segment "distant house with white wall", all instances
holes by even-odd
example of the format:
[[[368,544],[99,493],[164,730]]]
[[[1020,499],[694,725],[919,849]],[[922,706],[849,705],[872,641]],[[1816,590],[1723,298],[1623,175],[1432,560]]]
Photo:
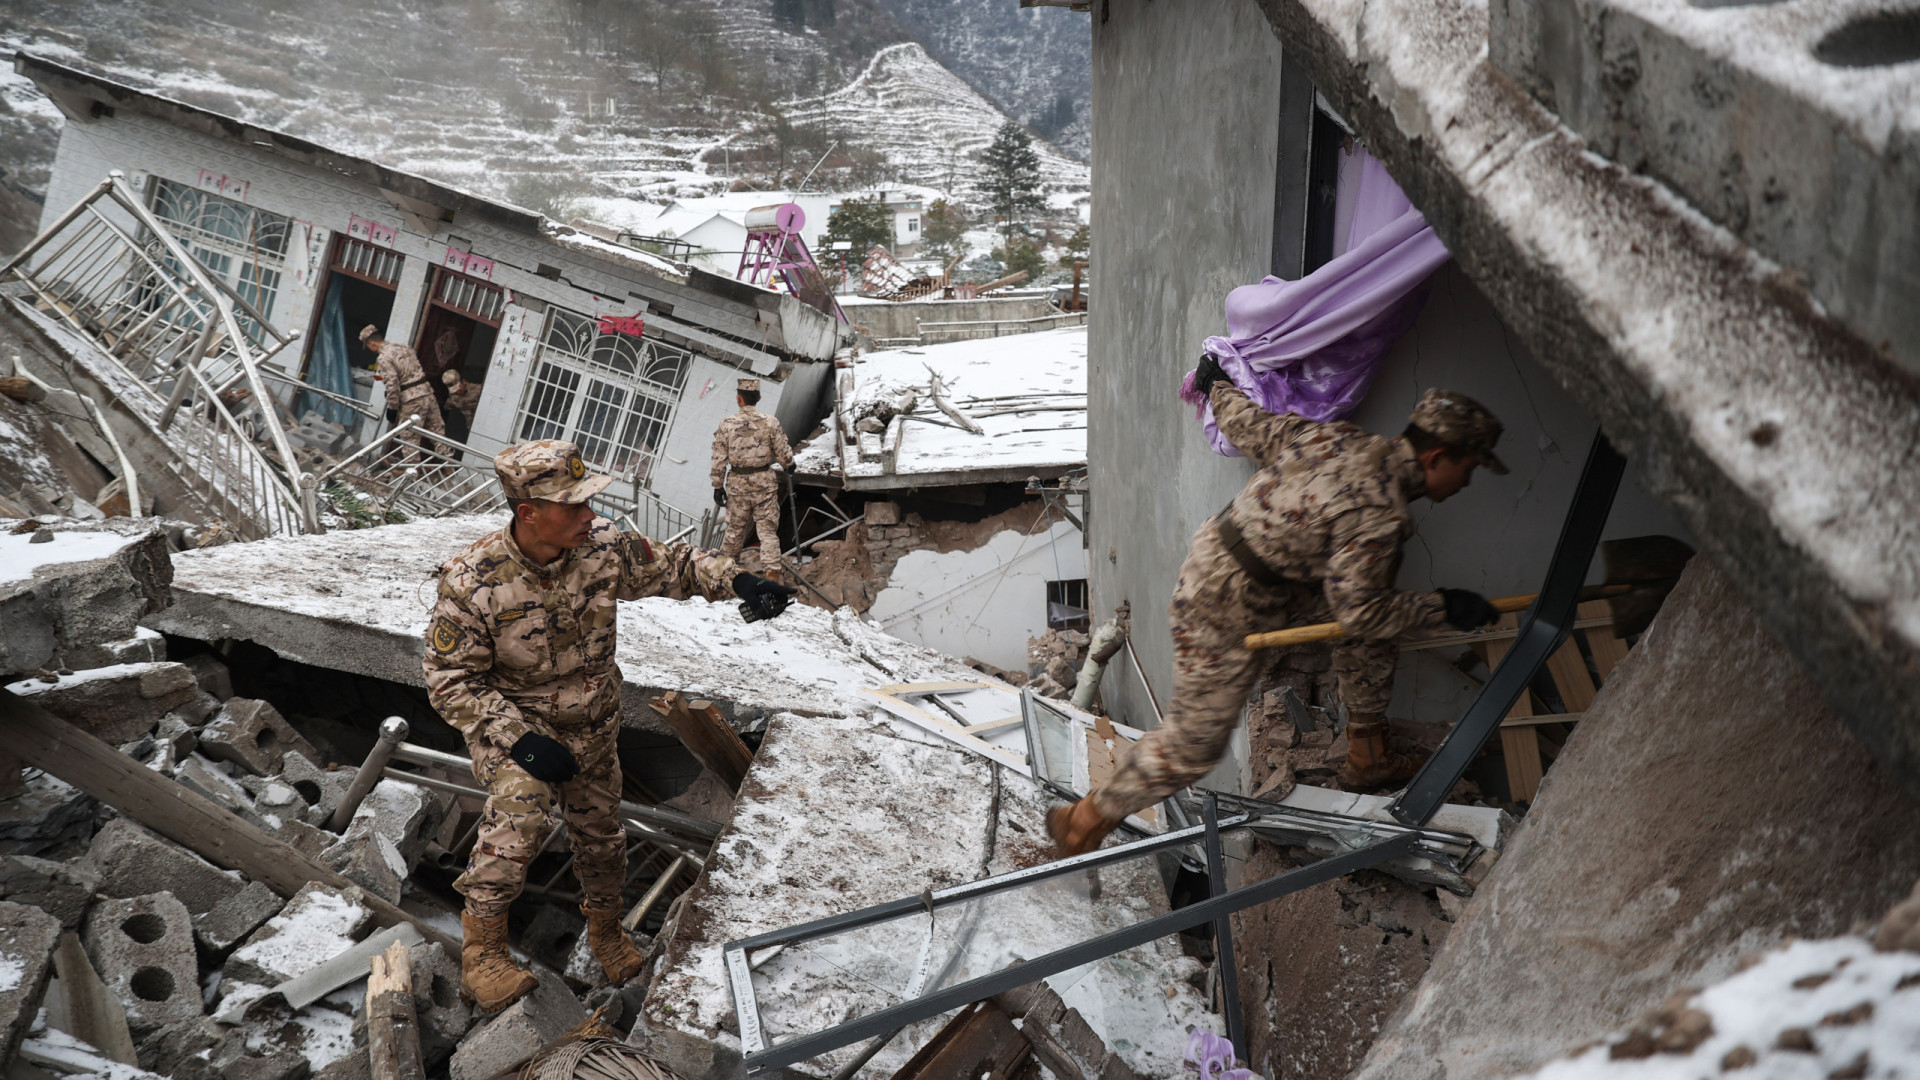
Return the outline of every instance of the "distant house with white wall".
[[[747,216],[753,209],[796,202],[806,214],[800,237],[820,260],[820,238],[826,230],[831,207],[838,202],[835,196],[772,191],[743,191],[711,196],[680,198],[667,203],[654,218],[638,221],[630,230],[629,242],[644,244],[651,238],[676,241],[692,246],[684,257],[694,265],[731,277],[737,272],[747,241]]]
[[[125,175],[150,210],[201,263],[237,290],[280,330],[301,336],[275,359],[292,376],[318,386],[324,370],[377,415],[384,409],[383,388],[371,378],[372,355],[356,339],[365,324],[416,349],[438,394],[442,370],[458,368],[483,390],[466,442],[481,455],[529,438],[564,438],[577,442],[591,465],[696,513],[708,503],[707,459],[713,428],[733,408],[732,381],[746,374],[763,380],[763,409],[777,416],[792,436],[803,435],[822,413],[833,354],[841,345],[841,324],[793,297],[732,280],[732,265],[717,273],[667,260],[551,221],[533,213],[23,52],[14,66],[48,95],[67,117],[49,184],[43,230],[115,170]],[[130,217],[118,224],[137,237],[142,227]]]
[[[1016,672],[1027,668],[1027,640],[1052,629],[1087,629],[1087,557],[1082,529],[1085,505],[1087,330],[1075,326],[1028,334],[872,352],[840,370],[835,410],[818,436],[796,453],[795,482],[825,490],[851,515],[863,498],[865,518],[853,530],[862,551],[824,561],[840,579],[824,581],[825,590],[863,610],[891,634]],[[867,582],[845,581],[844,569],[855,565],[872,570]],[[939,402],[931,390],[935,373],[942,387]],[[964,423],[941,407],[941,401],[964,418]]]

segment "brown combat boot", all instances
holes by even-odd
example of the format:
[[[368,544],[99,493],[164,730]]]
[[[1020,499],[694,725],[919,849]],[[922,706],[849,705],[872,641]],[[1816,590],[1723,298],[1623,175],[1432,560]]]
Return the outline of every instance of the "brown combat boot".
[[[482,918],[467,910],[462,911],[463,942],[461,952],[461,996],[485,1013],[497,1012],[523,997],[537,986],[537,978],[514,962],[508,948],[508,915],[504,912],[492,918]]]
[[[1047,829],[1055,844],[1055,858],[1064,858],[1086,853],[1098,848],[1100,844],[1119,824],[1118,819],[1109,819],[1097,808],[1091,796],[1086,796],[1070,807],[1055,807],[1046,814]]]
[[[592,908],[583,903],[580,910],[588,921],[589,948],[602,967],[612,985],[621,986],[640,972],[645,964],[645,957],[634,945],[630,937],[620,925],[620,911],[617,905],[603,908]]]
[[[1353,713],[1350,718],[1345,731],[1348,742],[1348,759],[1339,776],[1342,787],[1349,791],[1362,791],[1396,787],[1411,779],[1419,770],[1422,760],[1406,755],[1390,753],[1388,749],[1388,726],[1383,713]]]

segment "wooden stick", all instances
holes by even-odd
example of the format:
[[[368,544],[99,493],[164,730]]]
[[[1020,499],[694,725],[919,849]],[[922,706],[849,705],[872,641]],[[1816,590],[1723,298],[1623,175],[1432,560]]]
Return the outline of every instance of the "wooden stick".
[[[397,942],[384,953],[373,957],[365,1002],[370,1070],[374,1080],[424,1080],[425,1076],[418,1027],[418,1019],[413,1000],[409,953],[405,945]]]
[[[339,890],[356,887],[348,878],[234,815],[227,809],[125,756],[96,737],[78,729],[10,691],[0,690],[0,715],[11,751],[21,760],[69,784],[223,868],[234,870],[273,889],[279,896],[290,897],[311,881]],[[458,955],[461,944],[437,928],[377,896],[363,891],[363,902],[382,926],[411,922],[425,937]]]
[[[662,717],[668,726],[701,764],[713,771],[730,792],[736,793],[752,762],[752,753],[721,715],[717,706],[707,701],[688,701],[680,692],[669,692],[649,704]]]
[[[1245,648],[1252,650],[1309,643],[1348,636],[1345,630],[1337,621],[1247,635],[1244,641]],[[1539,594],[1525,594],[1494,599],[1489,602],[1495,610],[1502,613],[1518,612],[1530,607]],[[1591,586],[1582,591],[1582,596],[1592,599],[1624,594],[1632,587],[1624,585]]]

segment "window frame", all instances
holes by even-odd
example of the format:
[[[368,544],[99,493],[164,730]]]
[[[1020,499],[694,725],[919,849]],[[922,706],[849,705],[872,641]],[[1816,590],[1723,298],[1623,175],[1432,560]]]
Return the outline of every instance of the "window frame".
[[[575,442],[589,466],[640,486],[646,486],[671,434],[693,359],[692,352],[650,337],[604,331],[595,317],[549,304],[511,429],[514,441],[554,438]]]

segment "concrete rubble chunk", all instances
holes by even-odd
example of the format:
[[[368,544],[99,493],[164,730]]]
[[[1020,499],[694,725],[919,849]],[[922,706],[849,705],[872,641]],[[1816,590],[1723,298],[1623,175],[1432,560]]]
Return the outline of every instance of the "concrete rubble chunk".
[[[284,908],[285,902],[267,886],[259,882],[250,882],[240,891],[219,902],[213,909],[193,918],[195,938],[205,951],[215,956],[223,956]]]
[[[172,760],[177,761],[183,760],[196,751],[198,746],[198,728],[176,711],[163,717],[153,733],[156,740],[168,744],[172,750]]]
[[[587,991],[597,991],[612,989],[604,969],[592,952],[588,936],[583,932],[578,935],[562,969],[563,975],[569,984]],[[636,936],[636,946],[645,949],[644,939]]]
[[[315,1074],[316,1080],[372,1080],[371,1066],[368,1053],[356,1051],[340,1057]]]
[[[279,777],[281,781],[291,786],[308,805],[304,820],[313,825],[324,826],[330,819],[351,785],[354,773],[350,770],[330,770],[319,767],[307,753],[290,750],[283,759]]]
[[[63,863],[30,856],[8,856],[0,860],[0,898],[36,907],[58,918],[65,930],[77,930],[100,885],[100,874],[91,867],[81,863]]]
[[[120,664],[77,671],[51,684],[37,678],[12,684],[7,688],[93,736],[117,745],[153,731],[164,714],[190,705],[200,693],[191,673],[183,664],[162,662],[158,663]]]
[[[136,1053],[140,1067],[149,1071],[178,1078],[186,1075],[179,1070],[189,1062],[204,1062],[230,1037],[229,1028],[202,1014],[158,1029],[138,1041]]]
[[[104,901],[96,905],[88,917],[83,939],[94,968],[124,1006],[129,1027],[138,1035],[203,1014],[203,1005],[191,917],[185,906],[168,892],[146,896]]]
[[[302,1054],[291,1050],[283,1050],[266,1055],[250,1055],[239,1057],[220,1071],[221,1080],[306,1080],[311,1071],[310,1063]]]
[[[338,839],[334,834],[296,818],[286,818],[276,832],[278,837],[306,856],[317,858]]]
[[[410,867],[420,859],[445,818],[450,798],[413,784],[391,779],[381,779],[365,797],[348,826],[345,837],[368,831],[378,832],[391,841]],[[338,776],[351,777],[349,773],[342,771]]]
[[[270,830],[274,826],[259,813],[249,792],[215,763],[203,755],[196,753],[179,762],[174,771],[174,777],[177,782],[216,803],[227,808],[257,827]]]
[[[474,1010],[460,999],[460,963],[436,943],[424,942],[410,947],[413,994],[423,1059],[429,1071],[450,1055],[473,1023]],[[356,1047],[364,1047],[366,1043],[366,1017],[363,1009],[355,1018],[353,1037]]]
[[[91,797],[52,776],[37,770],[27,770],[23,792],[0,801],[0,854],[39,855],[85,839],[91,830],[98,803]]]
[[[321,861],[370,893],[392,902],[397,902],[403,890],[409,867],[391,841],[379,832],[364,831],[356,835],[342,837],[319,854]]]
[[[133,636],[122,640],[102,643],[101,647],[107,655],[107,662],[111,664],[123,664],[161,662],[168,659],[167,650],[164,636],[146,627],[135,627]]]
[[[586,1009],[553,972],[535,968],[539,984],[533,991],[469,1034],[453,1054],[449,1063],[450,1080],[487,1080],[524,1063],[545,1044],[560,1037],[587,1017]]]
[[[281,912],[268,921],[228,958],[222,970],[227,978],[271,987],[294,978],[355,945],[371,922],[371,914],[362,902],[359,889],[338,890],[313,882],[291,897]]]
[[[169,841],[156,836],[127,818],[115,818],[96,834],[85,861],[101,875],[101,893],[111,898],[126,898],[170,890],[194,915],[211,911],[218,903],[240,891],[246,883],[238,876],[219,869]]]
[[[52,543],[29,548],[32,537],[0,531],[0,674],[30,672],[45,667],[85,669],[116,662],[104,643],[124,641],[135,634],[138,619],[169,606],[172,568],[165,535],[151,521],[121,518],[95,522],[62,521],[49,526]]]
[[[542,904],[521,931],[519,945],[528,957],[556,971],[565,971],[577,944],[586,937],[586,921],[575,907],[559,904]]]
[[[223,703],[234,696],[230,671],[224,661],[210,653],[197,653],[179,661],[193,671],[200,688]]]
[[[52,959],[62,932],[58,918],[32,907],[9,901],[0,901],[0,968],[8,976],[0,981],[0,1061],[12,1061],[22,1039],[33,1022],[52,968]]]
[[[231,698],[200,732],[201,751],[212,757],[237,763],[255,775],[262,776],[281,771],[283,758],[288,751],[298,752],[310,761],[319,756],[310,743],[289,724],[270,703],[257,699]]]

